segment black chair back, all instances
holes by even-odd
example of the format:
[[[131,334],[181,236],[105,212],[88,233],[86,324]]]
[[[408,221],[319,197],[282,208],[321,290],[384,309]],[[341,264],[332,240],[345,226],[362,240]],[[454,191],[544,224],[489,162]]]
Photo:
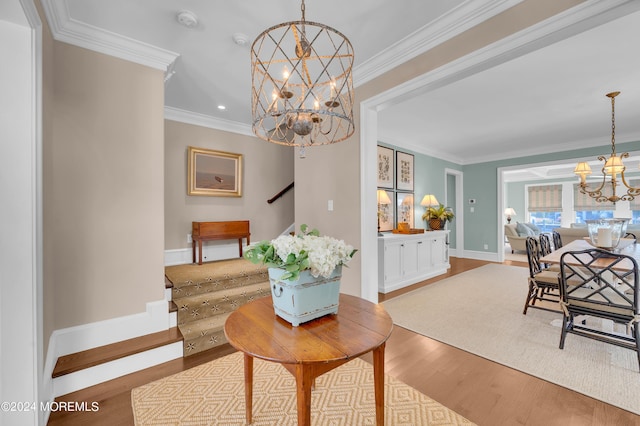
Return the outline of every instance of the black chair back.
[[[540,262],[540,248],[539,243],[537,238],[531,237],[527,237],[526,242],[525,242],[528,261],[530,274],[530,277],[533,277],[537,274],[543,270],[542,265]]]
[[[561,235],[556,231],[553,231],[552,234],[553,238],[554,248],[556,250],[562,247],[563,246],[562,241]]]
[[[543,257],[551,253],[552,251],[551,246],[551,242],[549,236],[546,234],[540,234],[539,236],[540,252],[541,257]]]
[[[628,348],[637,352],[640,367],[640,310],[639,305],[638,264],[634,258],[627,255],[594,248],[582,251],[570,251],[563,254],[560,261],[560,293],[561,299],[560,304],[564,314],[560,348],[563,348],[567,332]],[[584,324],[580,320],[576,321],[576,317],[583,315],[607,319],[626,327],[626,334],[619,331],[596,330]]]

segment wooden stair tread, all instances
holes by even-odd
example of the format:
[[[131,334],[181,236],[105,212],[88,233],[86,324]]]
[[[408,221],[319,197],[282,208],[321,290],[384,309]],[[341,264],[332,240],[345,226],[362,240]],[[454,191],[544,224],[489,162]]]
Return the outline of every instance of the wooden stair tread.
[[[54,378],[122,358],[138,353],[153,349],[183,340],[183,336],[177,327],[172,327],[170,329],[118,342],[63,356],[59,358],[53,371],[52,376]]]

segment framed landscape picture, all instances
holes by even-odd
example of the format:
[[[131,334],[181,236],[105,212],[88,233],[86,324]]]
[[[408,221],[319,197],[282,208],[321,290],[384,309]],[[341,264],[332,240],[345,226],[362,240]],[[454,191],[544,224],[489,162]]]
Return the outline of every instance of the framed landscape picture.
[[[414,155],[398,151],[396,154],[396,189],[404,191],[414,191]]]
[[[408,223],[410,228],[414,228],[414,193],[407,193],[397,192],[396,195],[396,201],[397,223]]]
[[[394,166],[393,149],[380,146],[377,146],[377,163],[378,179],[377,186],[381,188],[386,188],[393,189],[394,185]]]
[[[193,147],[188,147],[188,195],[216,196],[239,197],[242,195],[242,155],[225,152]]]

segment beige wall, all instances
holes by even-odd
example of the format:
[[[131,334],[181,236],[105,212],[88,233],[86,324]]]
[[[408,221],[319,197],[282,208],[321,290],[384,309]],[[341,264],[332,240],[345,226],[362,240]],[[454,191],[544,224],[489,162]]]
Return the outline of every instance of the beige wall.
[[[193,220],[251,220],[253,240],[272,238],[293,222],[293,192],[271,206],[265,201],[295,179],[295,221],[298,227],[303,222],[318,228],[324,234],[339,237],[358,248],[361,242],[359,102],[442,65],[581,2],[577,0],[527,0],[514,8],[356,89],[358,101],[354,109],[356,132],[349,140],[336,145],[307,149],[307,159],[297,159],[291,149],[270,144],[251,137],[163,120],[163,74],[159,71],[51,40],[45,35],[44,119],[45,263],[45,341],[52,330],[144,311],[145,302],[163,299],[163,250],[187,248],[186,236]],[[242,198],[212,197],[190,197],[186,195],[186,149],[189,145],[244,154],[244,189]],[[343,292],[360,295],[360,267],[368,261],[357,256],[345,272]],[[327,211],[327,202],[334,200],[334,211]],[[295,175],[289,166],[295,161]]]
[[[356,102],[354,106],[355,133],[350,139],[335,145],[307,149],[306,159],[296,159],[296,224],[306,223],[317,228],[324,234],[340,238],[359,248],[361,243],[361,231],[360,138],[360,102],[386,91],[404,82],[444,65],[516,32],[583,2],[583,0],[525,0],[520,4],[415,58],[356,89]],[[344,270],[341,291],[355,295],[361,295],[361,266],[367,267],[372,259],[363,259],[360,252],[348,269]],[[334,212],[327,211],[327,199],[334,199]],[[376,145],[377,140],[366,140],[365,144]],[[373,228],[369,231],[374,234],[377,230]],[[373,185],[370,191],[376,191]]]
[[[294,190],[288,191],[284,196],[273,203],[268,205],[267,200],[279,192],[293,181],[293,149],[263,141],[257,138],[168,120],[165,120],[165,221],[164,232],[166,249],[177,249],[191,247],[187,242],[187,234],[191,232],[192,221],[215,221],[250,220],[252,242],[273,238],[287,229],[294,222]],[[233,197],[187,196],[187,146],[230,152],[243,155],[242,197]]]
[[[164,233],[164,150],[163,121],[164,85],[162,72],[56,41],[45,43],[45,97],[44,172],[45,270],[44,277],[45,299],[44,312],[46,341],[53,330],[143,312],[147,302],[164,299],[163,261]]]
[[[295,214],[297,231],[302,223],[319,230],[322,235],[327,235],[343,240],[356,248],[360,248],[360,188],[359,145],[357,133],[346,141],[335,144],[306,149],[306,158],[302,159],[296,157],[296,205]],[[361,253],[358,251],[343,273],[340,292],[360,296],[360,281]],[[328,210],[328,200],[333,200],[333,211]]]

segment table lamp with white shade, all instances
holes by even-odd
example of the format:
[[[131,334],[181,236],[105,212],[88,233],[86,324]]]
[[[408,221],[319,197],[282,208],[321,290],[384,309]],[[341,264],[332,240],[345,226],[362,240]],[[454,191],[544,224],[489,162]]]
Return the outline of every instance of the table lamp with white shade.
[[[386,191],[384,190],[378,189],[377,192],[378,215],[378,235],[381,236],[382,234],[380,231],[380,217],[383,213],[381,208],[379,207],[382,205],[387,205],[391,204],[391,201]]]
[[[431,207],[439,206],[440,204],[435,195],[431,194],[426,194],[423,198],[420,204],[421,205],[426,207],[425,212]]]
[[[505,214],[507,218],[507,222],[510,223],[512,218],[512,216],[514,216],[517,214],[513,208],[509,207],[505,209],[504,214]]]

